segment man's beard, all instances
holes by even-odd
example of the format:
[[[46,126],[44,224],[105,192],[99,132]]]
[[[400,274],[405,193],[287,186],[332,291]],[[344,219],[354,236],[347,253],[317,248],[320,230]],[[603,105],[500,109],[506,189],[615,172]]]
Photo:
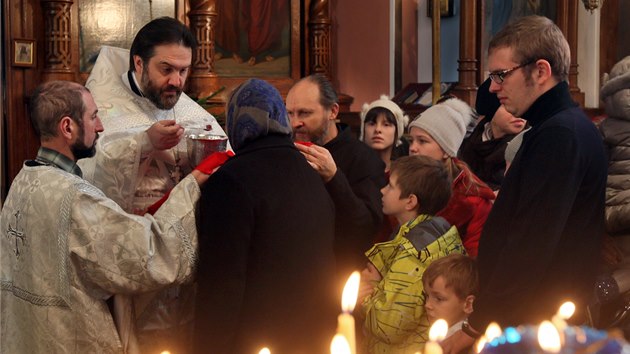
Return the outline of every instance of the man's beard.
[[[323,120],[323,123],[312,131],[301,130],[306,127],[296,129],[293,133],[294,139],[299,140],[308,141],[320,146],[322,146],[326,136],[328,135],[329,125],[328,120]],[[308,137],[304,139],[302,136],[298,137],[298,134],[305,135]]]
[[[159,109],[164,110],[168,110],[173,108],[178,101],[181,95],[182,91],[179,87],[169,85],[164,89],[159,88],[155,86],[154,82],[149,78],[148,67],[144,66],[147,68],[142,72],[141,79],[141,84],[143,92],[144,97],[148,99]],[[176,95],[163,98],[161,94],[166,90],[171,91],[176,91]]]
[[[84,158],[89,158],[94,156],[96,152],[96,143],[98,138],[98,134],[97,134],[91,147],[88,147],[84,142],[84,133],[83,128],[76,140],[70,147],[76,162],[77,161]]]

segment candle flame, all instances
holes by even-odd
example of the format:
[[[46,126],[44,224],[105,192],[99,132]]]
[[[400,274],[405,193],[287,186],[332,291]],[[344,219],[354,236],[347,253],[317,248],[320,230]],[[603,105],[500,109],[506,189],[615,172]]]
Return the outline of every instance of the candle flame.
[[[500,326],[495,322],[491,322],[488,326],[485,332],[485,336],[487,340],[487,341],[491,341],[496,338],[502,335],[502,330]]]
[[[263,348],[259,351],[259,354],[271,354],[270,348],[269,350],[267,347],[265,347]]]
[[[360,274],[358,271],[354,271],[350,276],[344,287],[342,295],[342,311],[349,313],[353,311],[356,304],[357,299],[358,295],[360,280]]]
[[[438,319],[431,327],[429,331],[429,340],[432,341],[440,341],[444,339],[448,331],[448,323],[443,319]]]
[[[557,329],[551,322],[547,321],[543,321],[540,325],[538,331],[538,341],[541,348],[547,352],[556,353],[560,352],[561,346],[560,339],[560,335]]]
[[[159,354],[171,354],[170,351],[166,350],[164,351],[163,351]]]
[[[485,335],[480,337],[476,344],[476,353],[480,353],[483,349],[488,341],[488,340]]]
[[[331,354],[351,354],[350,344],[349,343],[345,336],[338,334],[333,337],[331,344]]]
[[[574,313],[576,308],[574,303],[567,301],[561,305],[558,311],[557,315],[561,318],[565,320],[569,319]]]

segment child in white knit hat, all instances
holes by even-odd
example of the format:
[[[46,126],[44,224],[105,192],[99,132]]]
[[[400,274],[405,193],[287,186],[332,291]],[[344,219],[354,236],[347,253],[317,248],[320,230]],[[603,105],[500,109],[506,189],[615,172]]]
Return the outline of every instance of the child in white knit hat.
[[[386,95],[382,95],[379,99],[374,101],[369,104],[365,103],[360,114],[361,120],[361,125],[360,140],[378,152],[386,167],[385,171],[388,175],[392,159],[402,155],[406,155],[406,145],[402,138],[409,119],[397,104],[389,99]],[[403,148],[404,152],[401,155],[399,147]]]
[[[360,140],[377,152],[385,164],[385,174],[387,181],[389,178],[391,161],[399,157],[408,155],[408,143],[402,137],[409,120],[408,116],[404,114],[399,106],[385,95],[382,95],[379,99],[374,101],[369,104],[364,104],[360,115],[361,119],[361,125]],[[374,239],[375,243],[382,242],[390,239],[393,233],[397,228],[398,222],[393,216],[385,215],[379,230]]]
[[[474,174],[464,162],[457,159],[458,150],[466,134],[466,127],[474,117],[471,107],[460,99],[452,98],[429,108],[418,116],[409,126],[409,133],[412,139],[409,150],[409,155],[421,155],[445,162],[453,180],[452,195],[447,207],[437,214],[443,217],[458,229],[465,248],[470,256],[476,257],[479,240],[483,226],[490,211],[495,196],[492,190]]]

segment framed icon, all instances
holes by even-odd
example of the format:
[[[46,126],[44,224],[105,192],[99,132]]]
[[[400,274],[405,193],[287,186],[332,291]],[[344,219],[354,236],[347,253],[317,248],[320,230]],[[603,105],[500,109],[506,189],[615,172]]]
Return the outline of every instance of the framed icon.
[[[35,51],[35,41],[27,39],[13,39],[13,56],[12,64],[13,66],[30,67],[35,67],[35,60],[36,56]]]

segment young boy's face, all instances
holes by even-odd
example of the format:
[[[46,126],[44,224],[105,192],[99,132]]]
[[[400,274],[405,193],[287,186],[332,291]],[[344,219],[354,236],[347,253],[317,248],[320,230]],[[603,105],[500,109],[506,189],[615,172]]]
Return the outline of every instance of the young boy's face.
[[[386,215],[392,215],[398,219],[406,210],[407,198],[400,199],[401,191],[397,183],[397,179],[398,177],[396,173],[393,173],[390,177],[389,182],[386,186],[381,189],[382,196],[383,212]]]
[[[431,285],[424,283],[424,289],[426,296],[425,308],[429,322],[432,324],[439,319],[443,319],[447,321],[449,327],[454,324],[467,318],[472,311],[472,304],[473,296],[471,295],[464,299],[459,298],[451,287],[447,287],[443,276],[438,276]]]

